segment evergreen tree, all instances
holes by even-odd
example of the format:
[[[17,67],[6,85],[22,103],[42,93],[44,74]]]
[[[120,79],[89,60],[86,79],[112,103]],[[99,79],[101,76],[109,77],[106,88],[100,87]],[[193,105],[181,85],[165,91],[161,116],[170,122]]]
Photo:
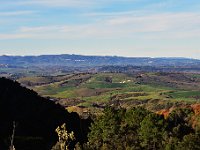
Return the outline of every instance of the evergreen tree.
[[[139,130],[139,134],[141,142],[141,144],[142,148],[150,150],[162,149],[164,146],[162,141],[164,141],[163,136],[165,132],[166,126],[167,125],[165,121],[163,116],[155,114],[156,113],[149,113],[151,114],[147,115],[141,123],[141,126]]]

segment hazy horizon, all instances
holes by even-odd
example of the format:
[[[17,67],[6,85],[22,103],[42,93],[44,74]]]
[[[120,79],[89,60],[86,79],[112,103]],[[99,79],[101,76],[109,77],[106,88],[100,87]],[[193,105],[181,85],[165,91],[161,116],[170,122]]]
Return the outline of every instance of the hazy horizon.
[[[70,54],[84,55],[107,56],[140,57],[176,57],[195,58],[200,59],[200,1],[192,0],[164,0],[112,0],[108,1],[104,0],[100,1],[94,0],[42,0],[9,0],[1,2],[0,8],[0,55],[27,55]]]
[[[79,54],[75,54],[71,53],[73,54],[61,53],[63,54],[40,54],[36,55],[38,54],[32,55],[19,55],[5,54],[1,54],[0,56],[9,56],[13,57],[11,56],[16,57],[14,56],[18,57],[17,56],[23,57],[32,56],[37,56],[35,57],[40,56],[46,56],[57,55],[55,56],[64,55],[74,55],[87,56],[91,56],[106,57],[118,57],[133,58],[170,58],[168,59],[172,58],[176,58],[179,59],[183,58],[190,59],[196,59],[200,60],[200,59],[196,58],[186,57],[172,57],[174,56],[170,57],[171,56],[167,57],[163,56],[164,57],[160,56],[162,57],[151,57],[145,56],[147,57],[143,56],[130,56],[114,55],[93,55]]]

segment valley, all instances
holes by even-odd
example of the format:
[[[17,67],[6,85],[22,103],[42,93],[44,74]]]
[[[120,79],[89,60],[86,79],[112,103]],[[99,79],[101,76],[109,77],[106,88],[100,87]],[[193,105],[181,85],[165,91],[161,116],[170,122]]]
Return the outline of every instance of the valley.
[[[152,111],[157,112],[163,110],[168,110],[172,107],[187,106],[200,102],[200,78],[199,74],[191,73],[181,73],[147,72],[123,73],[108,73],[99,72],[97,73],[70,73],[65,75],[51,76],[39,76],[23,77],[16,80],[23,85],[35,91],[40,95],[44,97],[47,97],[56,102],[60,104],[70,111],[77,112],[81,115],[90,114],[88,113],[94,114],[99,113],[107,106],[113,106],[121,108],[132,108],[136,106],[142,106]]]

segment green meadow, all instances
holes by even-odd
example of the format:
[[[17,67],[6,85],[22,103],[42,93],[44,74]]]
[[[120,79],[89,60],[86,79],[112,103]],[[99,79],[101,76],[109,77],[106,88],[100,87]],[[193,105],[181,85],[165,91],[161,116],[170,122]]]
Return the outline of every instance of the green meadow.
[[[87,107],[90,108],[98,106],[115,105],[120,105],[120,107],[131,107],[137,105],[145,106],[151,109],[157,109],[157,105],[161,109],[172,105],[171,103],[176,104],[179,102],[194,103],[200,101],[200,92],[199,88],[191,87],[185,80],[183,85],[183,78],[173,80],[170,75],[162,77],[155,73],[146,73],[142,79],[138,79],[137,74],[113,73],[101,73],[93,74],[81,73],[79,74],[69,75],[66,77],[61,77],[54,82],[49,81],[49,79],[42,79],[47,83],[40,85],[30,87],[43,96],[58,99],[76,99],[83,100],[77,106]],[[197,75],[187,75],[190,77],[199,76]],[[30,79],[34,81],[37,79]]]

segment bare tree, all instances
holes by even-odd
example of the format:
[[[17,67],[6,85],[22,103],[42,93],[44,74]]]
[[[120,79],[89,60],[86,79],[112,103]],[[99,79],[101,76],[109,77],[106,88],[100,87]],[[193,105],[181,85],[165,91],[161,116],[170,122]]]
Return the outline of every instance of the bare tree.
[[[13,123],[13,130],[12,135],[10,141],[11,139],[10,144],[9,150],[15,150],[14,143],[14,139],[16,126],[16,122],[14,120]]]

